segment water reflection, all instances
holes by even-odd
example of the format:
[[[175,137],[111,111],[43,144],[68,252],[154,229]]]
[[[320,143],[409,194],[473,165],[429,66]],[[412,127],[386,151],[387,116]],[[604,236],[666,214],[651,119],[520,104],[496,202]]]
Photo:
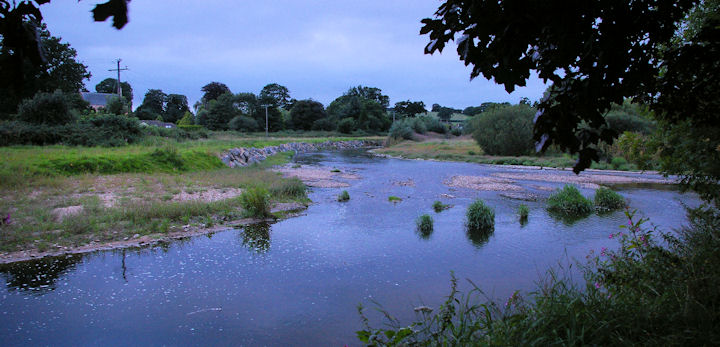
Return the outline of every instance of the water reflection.
[[[490,237],[494,232],[494,228],[489,229],[485,230],[466,228],[466,235],[468,239],[476,248],[480,248],[484,246],[488,241]]]
[[[582,214],[584,215],[572,215],[564,213],[548,210],[548,214],[554,219],[561,222],[567,226],[572,226],[578,222],[590,216],[593,213]]]
[[[5,280],[8,289],[21,291],[33,294],[43,294],[55,290],[57,281],[65,274],[73,270],[78,263],[83,259],[83,255],[68,255],[63,257],[46,258],[35,260],[0,265],[0,273]]]
[[[242,245],[250,249],[259,254],[268,252],[270,248],[270,223],[260,223],[247,225],[243,228],[243,232],[240,233],[241,241]]]

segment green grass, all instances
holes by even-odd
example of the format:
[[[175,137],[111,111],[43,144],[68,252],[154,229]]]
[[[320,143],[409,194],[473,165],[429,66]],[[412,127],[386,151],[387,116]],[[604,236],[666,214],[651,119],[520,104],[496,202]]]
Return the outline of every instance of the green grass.
[[[349,193],[345,190],[344,190],[338,195],[337,200],[337,201],[341,202],[345,202],[350,200],[350,198]]]
[[[624,198],[619,194],[608,188],[601,187],[595,191],[594,202],[596,209],[601,212],[606,212],[618,210],[626,207],[626,203]]]
[[[395,196],[389,196],[388,199],[389,202],[397,203],[402,201],[403,199],[399,197]]]
[[[590,214],[593,210],[593,206],[592,202],[583,196],[575,186],[571,185],[565,185],[563,188],[550,195],[547,202],[547,209],[551,212],[563,216],[573,218],[581,218]]]
[[[12,188],[48,177],[69,176],[87,174],[150,173],[179,173],[218,169],[225,166],[219,159],[219,154],[227,150],[238,147],[254,147],[258,148],[277,145],[290,142],[301,142],[316,143],[328,141],[339,141],[363,139],[380,139],[376,137],[355,138],[351,137],[270,137],[272,138],[240,136],[225,132],[216,134],[210,139],[177,142],[179,141],[157,137],[148,137],[140,144],[109,148],[99,147],[45,146],[22,146],[0,147],[0,184],[0,188]],[[270,162],[263,165],[274,165]]]
[[[247,217],[262,218],[266,218],[271,215],[270,212],[270,197],[268,191],[262,187],[254,187],[243,192],[240,197],[240,204],[245,211]]]

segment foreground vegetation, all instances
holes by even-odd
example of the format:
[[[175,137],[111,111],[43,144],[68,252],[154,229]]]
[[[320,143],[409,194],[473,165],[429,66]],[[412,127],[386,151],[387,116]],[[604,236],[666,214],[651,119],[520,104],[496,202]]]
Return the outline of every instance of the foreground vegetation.
[[[458,292],[457,281],[453,276],[450,293],[445,302],[435,309],[424,306],[416,308],[417,321],[404,326],[388,312],[384,312],[390,328],[373,328],[360,307],[364,328],[358,332],[359,340],[370,345],[451,345],[456,346],[479,345],[688,345],[717,345],[720,341],[720,293],[716,290],[720,282],[720,214],[714,209],[701,208],[689,211],[690,225],[674,234],[665,234],[646,227],[646,220],[636,218],[633,212],[626,212],[629,222],[626,230],[609,236],[620,240],[619,251],[602,250],[588,257],[589,262],[584,268],[585,284],[577,285],[562,273],[551,271],[534,292],[525,297],[516,291],[504,304],[489,301],[477,285],[468,293]]]

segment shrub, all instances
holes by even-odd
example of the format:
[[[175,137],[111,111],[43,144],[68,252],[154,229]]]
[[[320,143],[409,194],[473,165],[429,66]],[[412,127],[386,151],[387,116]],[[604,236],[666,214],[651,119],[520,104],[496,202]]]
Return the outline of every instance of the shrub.
[[[257,121],[250,117],[241,115],[236,117],[232,118],[228,124],[228,128],[231,130],[247,132],[251,132],[256,131],[260,128]]]
[[[338,195],[337,200],[337,201],[342,202],[348,201],[350,198],[349,193],[345,190],[344,190]]]
[[[331,131],[335,130],[336,125],[334,121],[328,117],[324,117],[315,121],[312,126],[312,130],[319,131]]]
[[[492,155],[515,156],[520,156],[530,153],[534,147],[534,142],[532,136],[533,120],[536,110],[526,105],[516,105],[494,109],[476,117],[471,122],[474,130],[472,134],[473,137],[486,154]]]
[[[420,235],[424,237],[428,237],[433,231],[433,220],[431,216],[427,214],[422,214],[416,221],[416,229],[420,234]]]
[[[421,119],[424,123],[427,130],[428,131],[434,132],[438,133],[443,134],[447,133],[448,130],[446,125],[436,118],[426,116],[422,116],[417,119]]]
[[[529,215],[529,209],[527,205],[523,204],[522,204],[518,206],[518,208],[517,212],[520,219],[521,223],[523,223],[527,222]]]
[[[34,124],[60,125],[72,122],[74,121],[74,117],[70,110],[70,106],[66,98],[60,90],[53,93],[37,93],[33,98],[23,100],[19,107],[18,112],[19,120]]]
[[[179,126],[177,127],[184,126],[193,126],[195,122],[194,117],[192,113],[188,111],[186,111],[183,116],[183,117],[178,120],[176,124]]]
[[[614,130],[619,134],[621,134],[626,131],[644,134],[646,135],[651,133],[655,127],[652,121],[640,115],[627,112],[620,110],[611,110],[605,117],[606,120],[610,128]]]
[[[124,97],[120,97],[115,95],[108,98],[105,108],[105,111],[110,114],[119,115],[123,115],[128,113],[128,103]]]
[[[576,187],[572,185],[565,185],[562,189],[554,193],[548,198],[547,207],[549,211],[571,217],[582,217],[592,213],[592,203],[580,193]]]
[[[450,208],[450,205],[446,205],[439,201],[435,201],[432,206],[435,212],[437,213],[441,212],[446,209]]]
[[[413,130],[405,120],[400,121],[396,121],[390,128],[389,133],[389,137],[393,139],[400,139],[413,140]]]
[[[340,120],[338,124],[338,130],[342,133],[348,134],[354,131],[357,127],[355,121],[351,118],[345,118],[341,120]]]
[[[461,136],[462,134],[462,130],[458,127],[454,128],[449,132],[454,136]]]
[[[490,232],[494,230],[494,222],[495,214],[494,210],[486,205],[483,201],[478,199],[469,206],[466,215],[466,226],[469,232]]]
[[[265,189],[260,187],[255,187],[245,190],[240,197],[240,204],[245,211],[248,217],[265,218],[271,215],[270,210],[269,192]]]
[[[423,134],[427,132],[427,128],[423,119],[418,118],[412,119],[407,118],[406,121],[408,121],[411,126],[413,131],[419,134]]]
[[[594,202],[596,209],[603,211],[612,211],[624,208],[626,205],[624,198],[619,194],[608,188],[601,187],[595,191]]]

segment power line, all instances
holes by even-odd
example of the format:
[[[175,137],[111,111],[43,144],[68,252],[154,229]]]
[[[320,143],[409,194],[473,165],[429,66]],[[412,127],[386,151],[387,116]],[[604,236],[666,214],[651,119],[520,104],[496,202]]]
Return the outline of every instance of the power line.
[[[120,68],[120,64],[121,60],[119,57],[116,61],[117,63],[117,68],[115,69],[110,69],[107,71],[117,71],[117,76],[118,74],[117,81],[117,92],[118,96],[122,97],[122,92],[120,76],[122,70],[130,70],[126,67],[124,68]]]

